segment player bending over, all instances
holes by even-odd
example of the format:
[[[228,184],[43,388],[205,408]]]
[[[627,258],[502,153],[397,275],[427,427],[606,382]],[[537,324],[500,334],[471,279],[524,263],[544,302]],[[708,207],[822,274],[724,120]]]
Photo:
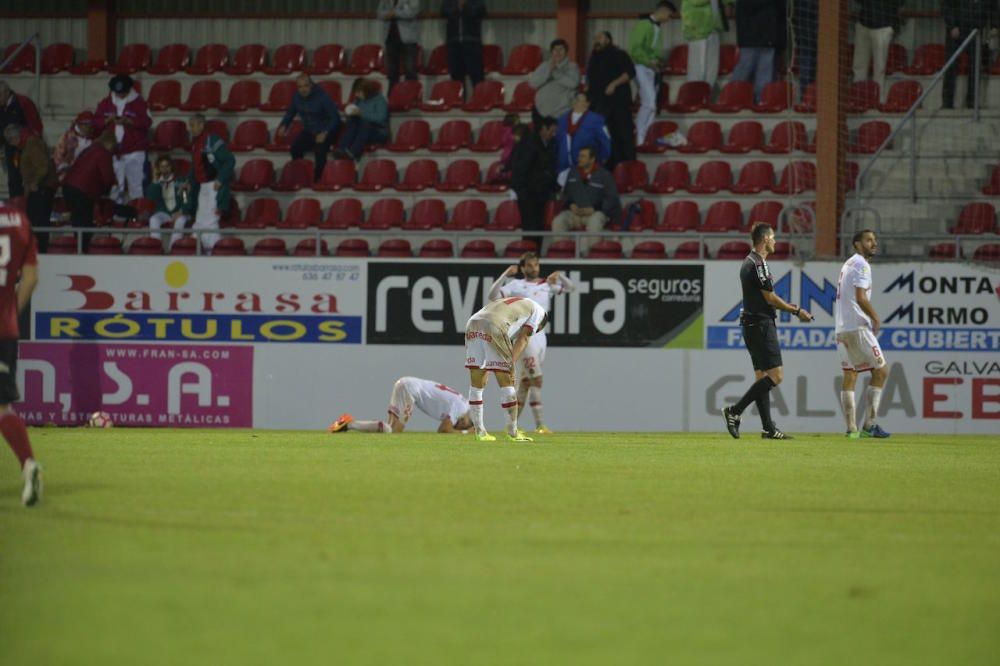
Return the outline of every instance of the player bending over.
[[[24,422],[10,405],[20,399],[16,383],[16,371],[19,333],[17,317],[27,306],[32,293],[38,282],[36,242],[26,216],[20,210],[0,204],[0,432],[18,459],[21,466],[23,481],[22,501],[25,506],[33,506],[40,498],[42,489],[41,468],[35,459]]]
[[[531,336],[544,329],[547,322],[547,314],[539,304],[529,298],[514,297],[492,301],[471,317],[466,326],[466,366],[470,373],[469,408],[478,441],[495,441],[495,437],[486,432],[483,421],[483,396],[487,381],[487,372],[494,372],[497,382],[501,389],[501,404],[506,413],[506,434],[509,441],[534,441],[517,429],[518,404],[514,381],[514,365],[525,351]]]
[[[509,266],[492,285],[488,295],[491,300],[519,296],[529,298],[539,304],[548,314],[551,310],[554,296],[575,290],[575,284],[559,271],[554,272],[544,279],[540,277],[540,266],[538,256],[533,251],[522,254],[518,265]],[[544,424],[542,398],[543,368],[547,347],[547,333],[543,330],[532,335],[520,360],[521,378],[517,388],[518,409],[522,412],[526,403],[530,404],[536,424],[536,433],[550,434],[551,430]],[[514,278],[519,271],[524,275],[520,280]]]
[[[843,373],[843,383],[840,398],[847,426],[846,436],[851,439],[862,437],[886,438],[891,435],[876,424],[877,411],[888,374],[888,369],[877,338],[880,327],[880,321],[871,303],[872,280],[869,260],[877,253],[878,243],[873,230],[861,230],[853,236],[853,246],[856,253],[846,261],[840,272],[835,313],[835,332]],[[866,411],[862,429],[858,432],[855,411],[855,389],[858,373],[871,371],[871,381],[866,394]]]
[[[403,432],[415,406],[420,410],[432,418],[440,420],[437,433],[465,433],[473,427],[469,415],[469,405],[467,399],[459,392],[441,383],[409,376],[399,378],[394,384],[388,409],[388,421],[378,420],[356,420],[349,414],[345,413],[329,426],[328,430],[332,433],[350,431],[375,432],[388,434]]]

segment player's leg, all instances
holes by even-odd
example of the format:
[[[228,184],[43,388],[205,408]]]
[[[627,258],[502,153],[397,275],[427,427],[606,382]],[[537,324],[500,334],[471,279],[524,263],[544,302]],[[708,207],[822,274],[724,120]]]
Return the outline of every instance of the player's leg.
[[[501,405],[506,414],[505,430],[509,440],[518,441],[533,441],[519,431],[517,426],[518,406],[513,373],[506,371],[496,370],[494,374],[501,391]]]
[[[882,394],[888,375],[888,367],[877,339],[873,332],[868,329],[860,329],[859,334],[859,354],[864,354],[866,366],[871,368],[871,380],[866,392],[866,403],[865,416],[860,436],[866,437],[885,438],[891,435],[877,424],[877,416]]]
[[[541,388],[542,384],[542,371],[547,343],[547,337],[544,332],[535,335],[530,338],[521,359],[522,377],[519,387],[519,394],[518,398],[520,415],[525,412],[525,405],[530,406],[536,423],[536,432],[545,433],[549,432],[544,423]]]
[[[783,380],[783,370],[781,356],[777,341],[777,335],[773,322],[765,321],[749,323],[743,326],[743,335],[745,344],[750,354],[755,373],[755,381],[735,405],[722,409],[728,432],[735,438],[739,438],[739,427],[742,413],[752,404],[757,404],[765,435],[779,433],[781,438],[788,438],[776,428],[771,420],[769,392]]]
[[[24,484],[21,501],[27,506],[33,506],[41,497],[41,469],[35,459],[24,421],[10,406],[20,399],[16,384],[17,340],[0,341],[0,432],[17,458],[21,467]]]
[[[473,423],[476,433],[477,439],[483,440],[496,439],[486,431],[484,426],[483,409],[483,398],[487,380],[487,372],[483,369],[476,367],[469,367],[470,379],[469,403],[470,411],[470,417]]]
[[[858,438],[858,433],[856,411],[855,390],[858,373],[852,368],[844,367],[842,386],[840,394],[840,401],[847,428],[846,433],[848,438]]]

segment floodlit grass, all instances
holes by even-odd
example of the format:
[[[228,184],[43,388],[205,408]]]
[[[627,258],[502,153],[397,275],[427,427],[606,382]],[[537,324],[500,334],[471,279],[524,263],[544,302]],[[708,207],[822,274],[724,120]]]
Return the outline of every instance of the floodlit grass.
[[[46,475],[46,494],[37,509],[23,509],[12,455],[0,457],[0,652],[3,663],[124,665],[259,664],[997,664],[1000,652],[1000,441],[986,437],[897,437],[880,442],[807,435],[791,442],[734,441],[724,434],[559,434],[528,444],[478,443],[468,437],[422,434],[399,436],[252,431],[33,429],[32,436]]]

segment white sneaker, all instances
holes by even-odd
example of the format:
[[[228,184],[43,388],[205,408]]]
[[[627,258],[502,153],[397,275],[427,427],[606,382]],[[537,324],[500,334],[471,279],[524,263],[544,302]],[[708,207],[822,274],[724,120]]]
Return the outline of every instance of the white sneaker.
[[[25,464],[22,470],[22,475],[24,479],[24,485],[22,493],[22,503],[26,506],[32,506],[38,502],[41,497],[42,491],[41,466],[33,459],[28,459]]]

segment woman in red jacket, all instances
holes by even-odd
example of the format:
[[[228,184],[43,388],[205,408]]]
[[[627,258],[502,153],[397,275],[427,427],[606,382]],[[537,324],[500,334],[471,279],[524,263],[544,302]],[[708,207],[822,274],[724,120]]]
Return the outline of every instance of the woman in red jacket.
[[[142,197],[146,154],[149,144],[148,132],[152,124],[146,101],[134,88],[134,81],[128,75],[117,75],[109,81],[110,94],[97,106],[92,123],[95,133],[100,134],[112,128],[118,145],[114,160],[114,168],[118,189],[114,197],[120,204]]]

